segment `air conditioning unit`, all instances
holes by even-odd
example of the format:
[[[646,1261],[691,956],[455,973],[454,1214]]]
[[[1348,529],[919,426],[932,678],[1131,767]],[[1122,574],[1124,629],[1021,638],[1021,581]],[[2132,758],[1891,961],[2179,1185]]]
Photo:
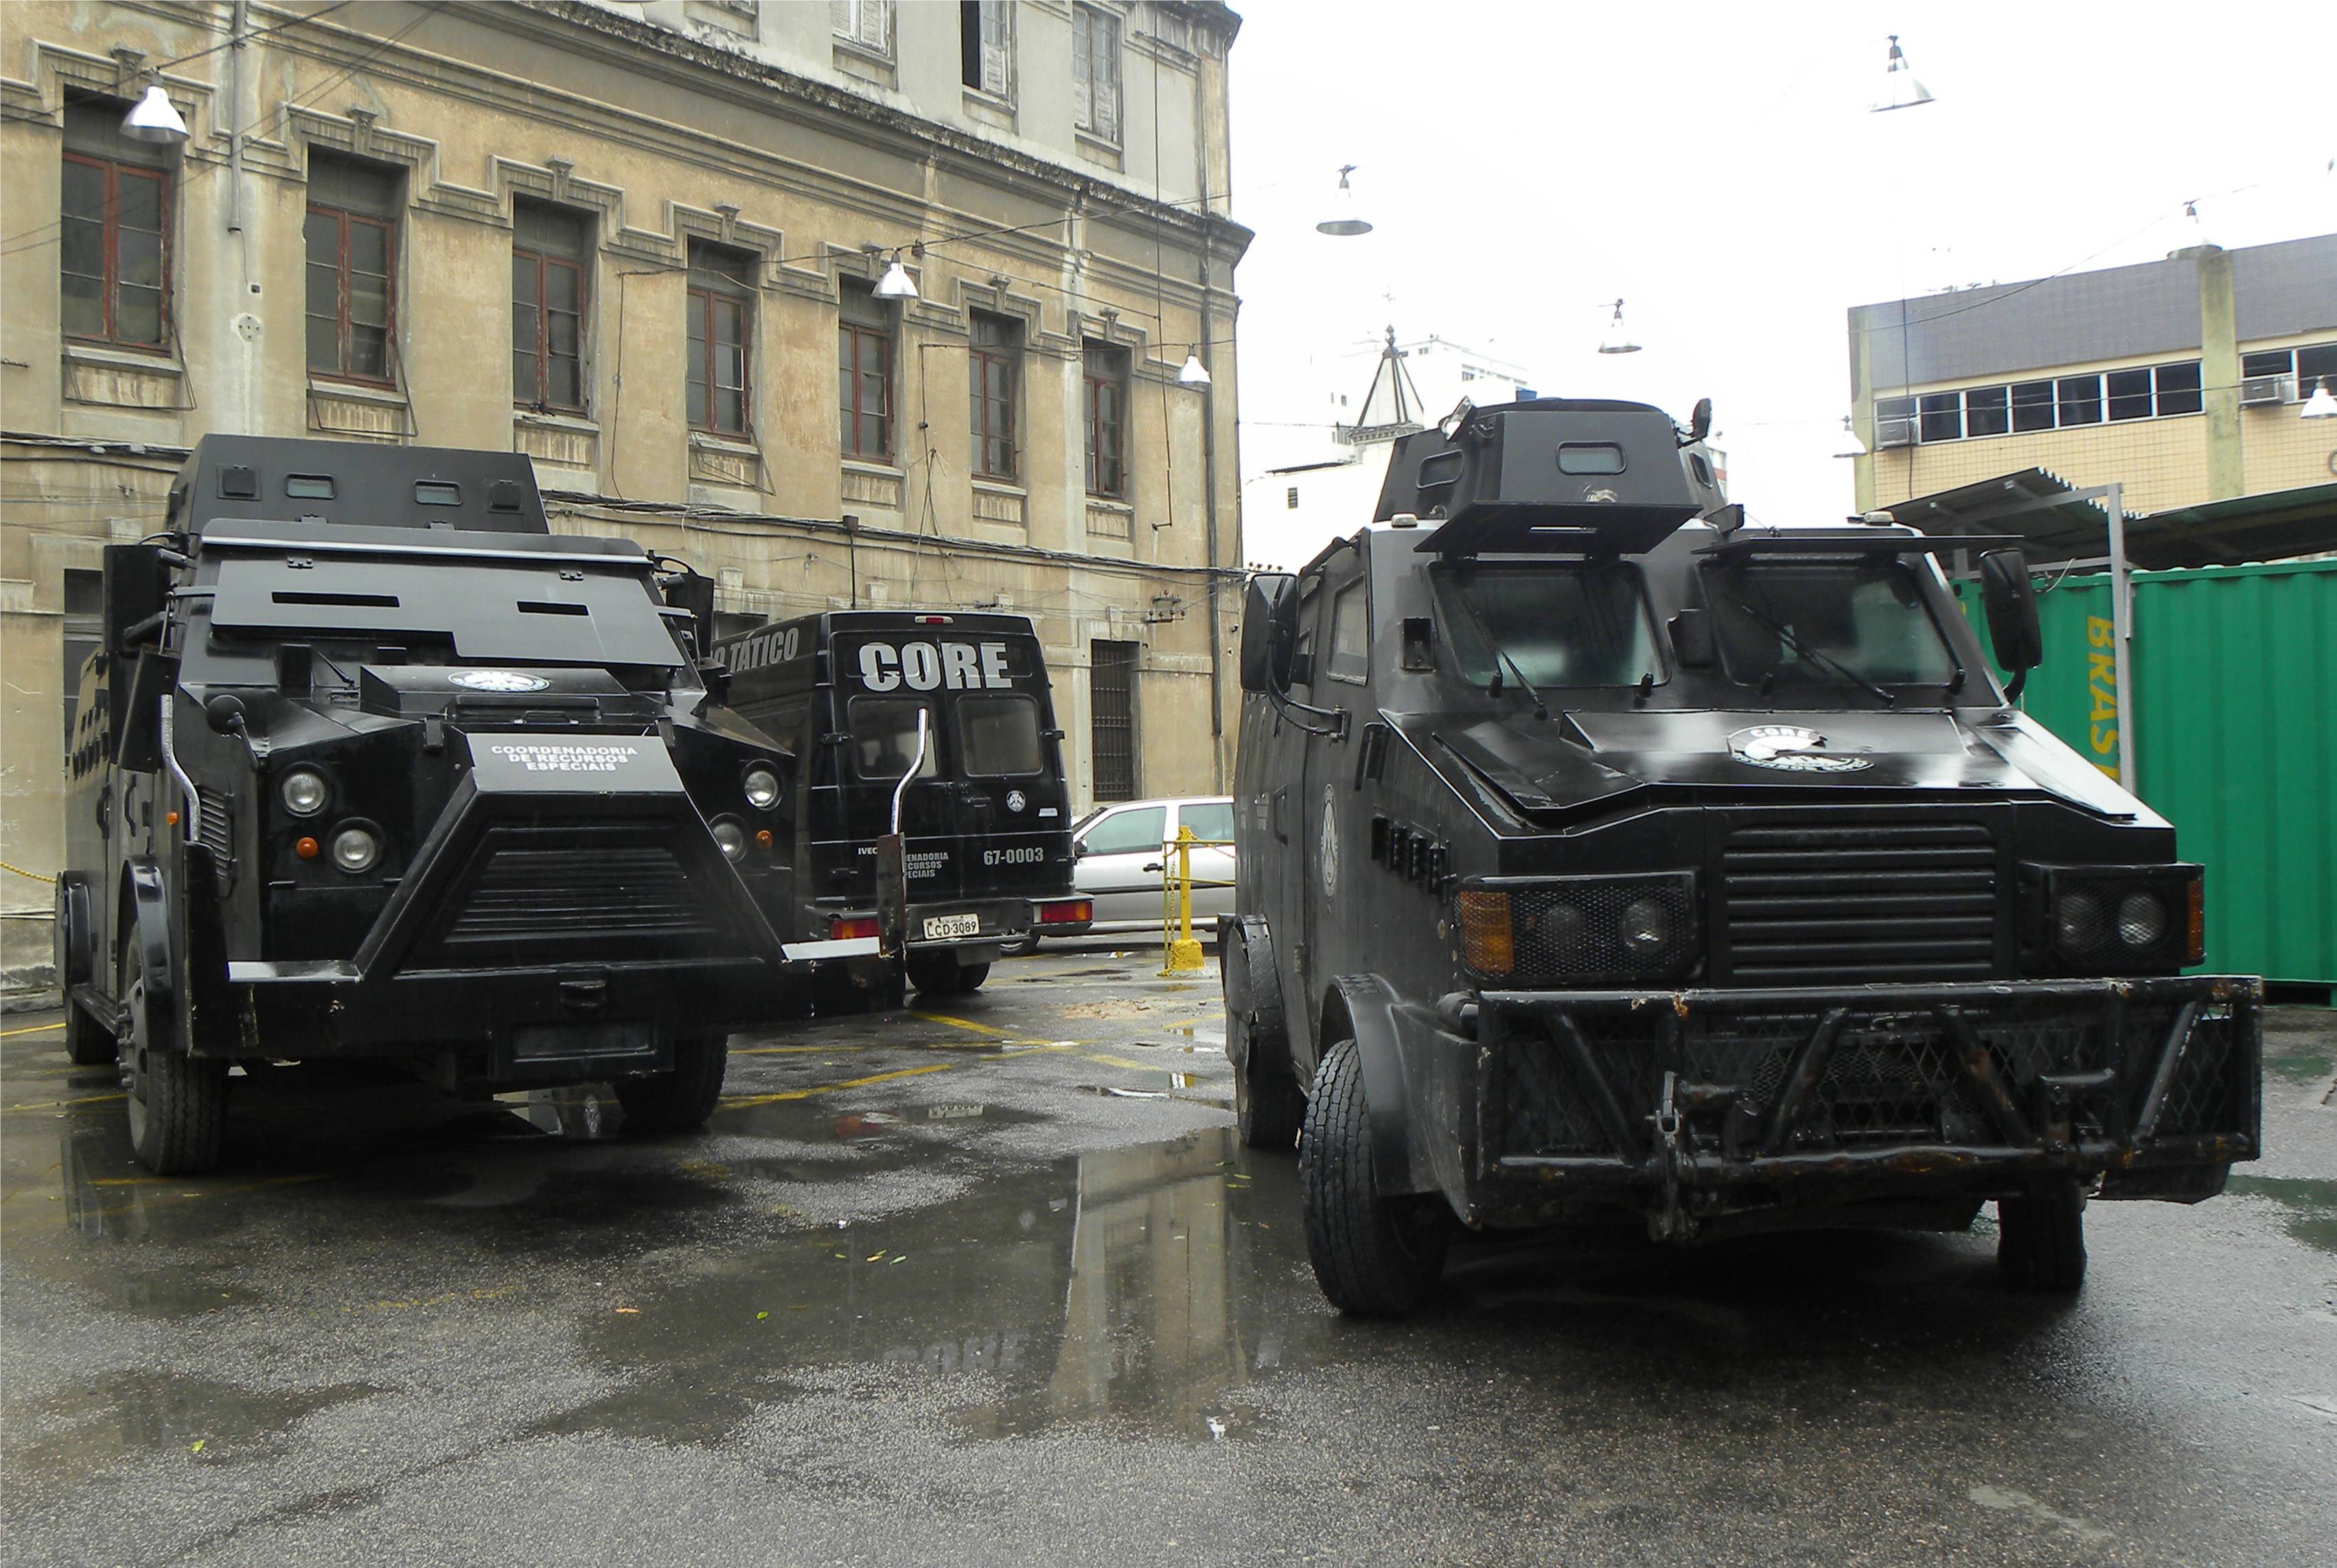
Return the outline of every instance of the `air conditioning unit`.
[[[1877,449],[1909,446],[1917,444],[1917,421],[1911,416],[1880,418],[1876,419],[1874,446]]]
[[[2296,401],[2295,379],[2289,375],[2275,374],[2244,377],[2241,383],[2240,402],[2243,407],[2288,404]]]

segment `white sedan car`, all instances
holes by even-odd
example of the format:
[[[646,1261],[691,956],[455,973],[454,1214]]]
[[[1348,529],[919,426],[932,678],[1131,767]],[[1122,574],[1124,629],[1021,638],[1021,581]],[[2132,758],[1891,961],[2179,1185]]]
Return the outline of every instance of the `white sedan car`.
[[[1193,926],[1197,936],[1214,942],[1217,916],[1233,911],[1235,868],[1233,803],[1230,797],[1215,796],[1117,802],[1100,807],[1073,826],[1076,891],[1093,901],[1092,934],[1159,932],[1163,916],[1164,861],[1173,861],[1174,851],[1167,849],[1183,826],[1209,846],[1190,850]]]

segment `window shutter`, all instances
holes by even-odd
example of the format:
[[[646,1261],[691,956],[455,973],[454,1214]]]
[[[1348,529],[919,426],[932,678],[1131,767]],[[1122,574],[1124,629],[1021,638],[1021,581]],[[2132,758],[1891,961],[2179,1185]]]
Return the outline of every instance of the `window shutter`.
[[[1080,9],[1074,12],[1072,40],[1073,45],[1072,74],[1075,125],[1083,129],[1092,129],[1094,124],[1091,86],[1091,33],[1092,13]]]
[[[1005,0],[983,0],[980,6],[981,73],[983,91],[1002,98],[1011,96],[1009,16]]]
[[[889,55],[891,42],[892,0],[860,0],[861,41],[874,50]]]
[[[855,0],[829,0],[832,31],[840,36],[856,37],[856,16],[858,7]]]

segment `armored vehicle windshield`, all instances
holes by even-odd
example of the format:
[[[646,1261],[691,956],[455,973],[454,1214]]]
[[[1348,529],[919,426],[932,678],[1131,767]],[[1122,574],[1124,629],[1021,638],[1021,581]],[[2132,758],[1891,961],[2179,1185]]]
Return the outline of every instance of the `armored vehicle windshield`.
[[[1533,688],[1575,686],[1627,686],[1663,677],[1653,618],[1638,568],[1614,563],[1472,560],[1433,567],[1430,577],[1463,679],[1481,688],[1521,678]]]
[[[1946,686],[1960,682],[1963,672],[1911,568],[1900,559],[1801,559],[1746,554],[1705,564],[1702,573],[1722,666],[1730,680],[1765,694],[1775,688],[1855,684]]]

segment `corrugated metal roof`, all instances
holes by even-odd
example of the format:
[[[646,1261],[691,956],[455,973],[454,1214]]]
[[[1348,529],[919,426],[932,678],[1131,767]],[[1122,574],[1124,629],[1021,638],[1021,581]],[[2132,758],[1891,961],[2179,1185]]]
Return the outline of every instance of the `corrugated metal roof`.
[[[2337,551],[2337,482],[2240,497],[2146,514],[2126,513],[2126,544],[2130,564],[2155,570],[2288,559]],[[2069,497],[2075,487],[2046,469],[2031,467],[1886,506],[1893,520],[1936,534],[2019,534],[2033,564],[2103,560],[2108,552],[2107,510],[2097,503]]]

